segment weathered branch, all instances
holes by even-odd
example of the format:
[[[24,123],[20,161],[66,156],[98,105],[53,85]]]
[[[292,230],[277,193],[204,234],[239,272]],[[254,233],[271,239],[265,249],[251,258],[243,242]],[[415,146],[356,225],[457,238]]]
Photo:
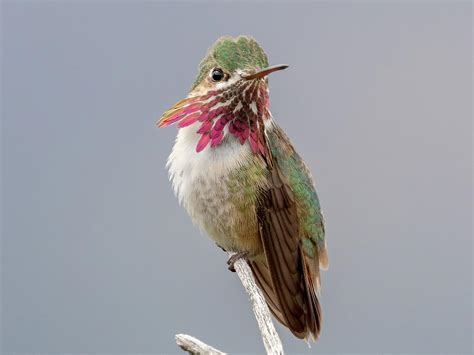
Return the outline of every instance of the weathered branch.
[[[251,270],[244,258],[237,260],[234,264],[235,270],[251,300],[253,311],[256,318],[267,354],[272,355],[283,355],[283,349],[281,341],[274,327],[272,320],[271,315],[262,293],[256,283]],[[183,350],[187,351],[191,354],[210,354],[215,355],[224,353],[188,335],[178,334],[176,338],[177,343]],[[229,256],[233,255],[231,252]]]
[[[283,354],[283,349],[281,341],[275,329],[268,306],[260,289],[256,283],[251,270],[247,263],[244,259],[240,259],[235,262],[234,267],[245,289],[250,297],[253,309],[262,337],[263,342],[267,353],[272,355]]]
[[[225,353],[218,350],[214,348],[191,336],[184,334],[177,334],[175,337],[177,345],[182,349],[190,354],[199,354],[220,355],[225,355]]]

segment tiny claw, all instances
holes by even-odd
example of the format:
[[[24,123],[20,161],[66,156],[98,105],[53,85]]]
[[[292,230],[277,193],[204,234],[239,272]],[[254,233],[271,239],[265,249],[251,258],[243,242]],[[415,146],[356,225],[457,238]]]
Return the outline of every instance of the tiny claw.
[[[228,261],[227,262],[228,268],[231,272],[235,272],[235,265],[234,265],[239,259],[243,258],[245,259],[248,255],[248,251],[241,251],[243,252],[238,252],[229,257]]]

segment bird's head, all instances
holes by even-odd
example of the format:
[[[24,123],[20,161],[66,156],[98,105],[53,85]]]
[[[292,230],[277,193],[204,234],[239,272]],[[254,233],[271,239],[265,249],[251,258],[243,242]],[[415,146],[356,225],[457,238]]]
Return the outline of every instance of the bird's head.
[[[195,150],[199,152],[209,145],[212,149],[221,143],[225,136],[230,134],[236,138],[243,144],[248,140],[254,154],[264,149],[258,132],[263,122],[269,115],[268,107],[269,103],[267,80],[266,76],[272,72],[287,68],[287,64],[269,67],[267,56],[255,39],[247,36],[239,36],[235,38],[229,37],[222,37],[213,45],[199,65],[199,73],[187,97],[165,112],[157,123],[158,127],[164,127],[174,123],[178,123],[178,128],[189,126],[198,122],[196,133],[201,136]]]

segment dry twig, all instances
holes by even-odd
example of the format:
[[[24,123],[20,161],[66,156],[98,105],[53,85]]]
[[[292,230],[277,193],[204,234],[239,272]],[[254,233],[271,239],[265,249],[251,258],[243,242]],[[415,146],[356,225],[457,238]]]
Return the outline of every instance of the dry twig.
[[[283,355],[283,349],[281,341],[276,331],[272,321],[270,312],[266,303],[263,295],[256,283],[251,270],[244,258],[237,260],[234,264],[235,270],[251,300],[253,311],[256,318],[267,354],[272,355]],[[192,354],[204,354],[219,355],[226,354],[188,335],[178,334],[176,337],[177,344],[184,350]]]

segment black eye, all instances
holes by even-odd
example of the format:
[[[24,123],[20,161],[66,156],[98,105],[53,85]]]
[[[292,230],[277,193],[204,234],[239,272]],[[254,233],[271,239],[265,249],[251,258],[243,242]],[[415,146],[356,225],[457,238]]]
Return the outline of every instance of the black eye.
[[[212,70],[211,75],[212,80],[216,82],[220,81],[224,78],[224,74],[222,70],[218,68],[216,68]]]

